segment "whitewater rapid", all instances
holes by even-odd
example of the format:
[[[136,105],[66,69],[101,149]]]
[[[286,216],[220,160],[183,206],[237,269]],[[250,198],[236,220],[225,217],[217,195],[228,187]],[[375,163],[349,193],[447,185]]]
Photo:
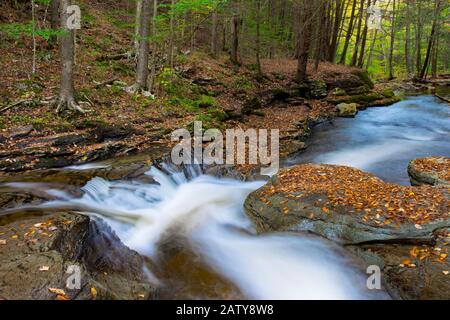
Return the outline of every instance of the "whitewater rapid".
[[[328,241],[307,235],[280,234],[264,235],[256,235],[252,224],[243,211],[243,203],[250,193],[263,186],[264,182],[244,182],[228,179],[221,179],[201,174],[199,167],[191,167],[188,174],[184,171],[176,171],[166,168],[165,172],[152,167],[147,174],[158,183],[151,184],[129,181],[109,181],[99,178],[92,179],[82,188],[83,196],[77,197],[50,190],[48,191],[59,199],[48,202],[42,206],[50,208],[66,208],[75,209],[84,214],[103,218],[127,246],[156,261],[160,249],[158,244],[163,237],[168,238],[182,235],[187,241],[186,245],[198,255],[213,270],[234,284],[249,299],[367,299],[388,297],[382,292],[373,292],[366,289],[367,275],[343,253],[342,249]]]

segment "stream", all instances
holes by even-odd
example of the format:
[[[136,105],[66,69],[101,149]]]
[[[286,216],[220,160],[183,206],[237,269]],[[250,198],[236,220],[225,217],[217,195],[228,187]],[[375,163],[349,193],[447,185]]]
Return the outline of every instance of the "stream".
[[[91,180],[81,188],[80,196],[47,184],[39,184],[39,192],[45,192],[55,199],[40,205],[41,209],[75,210],[106,221],[125,244],[148,258],[153,266],[151,277],[161,289],[160,298],[169,299],[390,299],[384,291],[366,289],[367,276],[364,268],[340,247],[332,242],[306,234],[280,234],[258,235],[242,208],[247,195],[264,185],[265,182],[243,182],[203,175],[199,167],[193,166],[180,170],[167,164],[158,169],[152,166],[146,174],[159,183],[155,184],[138,181],[109,181],[98,177]],[[407,99],[388,108],[371,108],[359,114],[356,119],[336,119],[333,123],[316,129],[310,142],[311,147],[304,153],[286,161],[287,165],[306,162],[319,162],[348,165],[372,172],[385,180],[409,185],[406,169],[408,161],[414,158],[433,155],[450,156],[449,125],[449,107],[430,96],[419,96]],[[33,189],[37,186],[20,183],[9,187]],[[70,171],[83,170],[90,167],[71,167]]]

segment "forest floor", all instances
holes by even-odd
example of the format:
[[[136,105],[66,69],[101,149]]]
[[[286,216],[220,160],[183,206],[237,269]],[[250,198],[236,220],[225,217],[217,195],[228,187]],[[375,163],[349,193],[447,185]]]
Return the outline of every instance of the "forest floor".
[[[203,128],[252,128],[279,129],[282,143],[282,156],[302,149],[310,128],[315,123],[331,119],[337,115],[336,103],[345,102],[362,102],[362,107],[371,102],[380,105],[391,103],[393,96],[380,89],[374,93],[370,80],[362,70],[324,63],[316,70],[309,66],[310,81],[306,95],[301,93],[304,88],[295,84],[296,61],[287,59],[262,60],[263,77],[258,77],[251,61],[246,61],[239,67],[232,66],[226,54],[215,58],[199,50],[178,57],[174,70],[162,68],[154,87],[155,98],[129,95],[124,88],[134,82],[135,59],[114,59],[110,57],[132,48],[133,8],[98,8],[99,4],[83,4],[83,28],[77,35],[75,85],[78,101],[91,111],[85,115],[69,114],[57,115],[51,102],[58,95],[59,79],[58,49],[49,47],[46,41],[38,37],[37,70],[35,75],[31,75],[32,57],[32,43],[29,37],[10,35],[3,30],[4,40],[0,45],[0,146],[0,170],[7,172],[25,171],[39,168],[62,167],[148,150],[155,145],[170,145],[170,133],[179,128],[191,128],[194,121],[203,121]],[[1,22],[15,22],[27,19],[3,4]],[[335,88],[351,90],[351,97],[345,93],[333,96]]]

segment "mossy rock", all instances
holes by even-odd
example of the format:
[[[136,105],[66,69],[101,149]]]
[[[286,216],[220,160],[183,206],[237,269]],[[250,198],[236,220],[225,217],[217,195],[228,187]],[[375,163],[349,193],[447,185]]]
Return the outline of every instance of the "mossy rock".
[[[349,103],[357,103],[363,106],[368,106],[373,102],[377,101],[378,100],[384,99],[384,96],[380,94],[376,93],[370,93],[368,94],[358,95],[350,97],[348,100]]]
[[[368,74],[367,70],[356,70],[351,73],[357,76],[368,86],[372,89],[374,88],[374,84],[370,78],[369,74]]]
[[[386,98],[391,98],[395,97],[395,94],[393,90],[391,89],[386,89],[382,91],[381,94]]]
[[[335,88],[332,93],[333,96],[346,96],[347,94],[345,90],[341,88],[337,87],[339,88]]]

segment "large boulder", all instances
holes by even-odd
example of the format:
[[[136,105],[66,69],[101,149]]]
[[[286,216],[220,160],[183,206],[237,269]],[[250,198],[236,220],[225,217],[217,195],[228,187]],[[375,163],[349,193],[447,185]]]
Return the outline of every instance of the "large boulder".
[[[155,286],[150,282],[146,273],[144,260],[135,252],[124,246],[116,236],[102,222],[95,222],[85,216],[68,213],[51,213],[36,216],[18,214],[0,220],[0,299],[34,299],[41,300],[58,299],[62,300],[73,299],[149,299],[154,297],[156,293]],[[70,283],[76,285],[76,279],[69,277],[77,275],[79,270],[80,288],[66,285]]]
[[[409,163],[408,169],[408,173],[410,177],[412,185],[432,185],[436,186],[440,185],[445,186],[450,186],[450,158],[446,157],[431,157],[427,158],[421,158],[413,160]]]
[[[400,186],[384,182],[372,175],[349,167],[306,164],[282,170],[263,187],[250,195],[245,202],[245,210],[257,227],[259,232],[283,231],[296,232],[308,231],[344,244],[354,244],[391,241],[408,242],[433,242],[435,231],[450,226],[448,198],[444,191],[430,186],[412,187]]]

